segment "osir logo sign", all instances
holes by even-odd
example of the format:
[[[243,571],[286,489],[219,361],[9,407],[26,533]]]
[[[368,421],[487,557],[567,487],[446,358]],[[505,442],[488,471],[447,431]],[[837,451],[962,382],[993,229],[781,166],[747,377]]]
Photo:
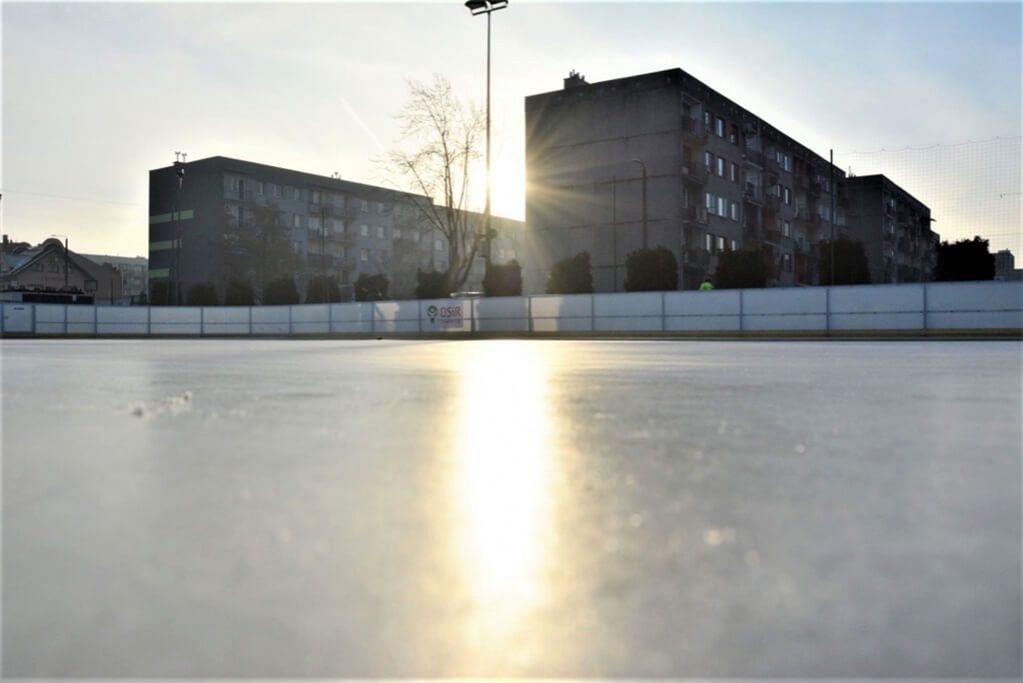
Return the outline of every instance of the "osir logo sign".
[[[441,325],[447,325],[451,326],[456,325],[461,326],[463,322],[462,305],[460,304],[438,306],[434,305],[427,306],[426,312],[431,324],[436,324],[439,319]]]

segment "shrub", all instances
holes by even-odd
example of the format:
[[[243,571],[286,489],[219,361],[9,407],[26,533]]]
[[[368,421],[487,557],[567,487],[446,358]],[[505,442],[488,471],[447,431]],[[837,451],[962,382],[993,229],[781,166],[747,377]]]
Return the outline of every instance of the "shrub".
[[[429,299],[446,298],[449,294],[446,273],[439,271],[429,271],[417,270],[417,285],[415,291],[415,295],[417,299]]]
[[[315,276],[309,280],[306,293],[306,303],[331,303],[341,301],[341,294],[336,277],[328,276]]]
[[[200,282],[190,286],[186,296],[186,303],[190,306],[214,306],[219,305],[219,298],[215,287],[212,283],[204,282]]]
[[[650,249],[640,249],[629,254],[626,260],[626,275],[623,288],[628,292],[677,290],[678,286],[678,263],[674,254],[668,249],[662,246]]]
[[[556,262],[552,267],[546,287],[547,294],[562,294],[593,293],[593,284],[589,252],[582,252],[572,257]]]
[[[767,280],[767,272],[762,254],[759,250],[751,249],[745,249],[737,251],[727,251],[719,253],[713,280],[716,287],[722,289],[749,288],[762,288],[766,286]]]
[[[150,295],[149,297],[150,305],[157,306],[165,306],[170,304],[170,300],[171,288],[169,282],[163,281],[157,281],[150,284]]]
[[[506,264],[500,265],[489,263],[482,283],[485,296],[491,297],[508,296],[520,296],[522,291],[522,284],[521,267],[517,260],[512,260]]]
[[[820,243],[821,262],[820,267],[820,285],[840,285],[869,284],[871,280],[867,259],[862,242],[839,236],[834,242],[834,265],[835,275],[833,283],[831,276],[831,243],[825,240]]]
[[[255,293],[251,283],[246,280],[231,280],[227,285],[225,293],[224,304],[228,306],[252,306],[255,302]]]
[[[379,301],[388,299],[389,280],[385,275],[381,274],[371,275],[365,274],[361,274],[354,284],[355,296],[356,301]]]
[[[298,304],[300,297],[292,276],[288,275],[279,277],[268,282],[264,287],[262,301],[263,305],[285,305]]]

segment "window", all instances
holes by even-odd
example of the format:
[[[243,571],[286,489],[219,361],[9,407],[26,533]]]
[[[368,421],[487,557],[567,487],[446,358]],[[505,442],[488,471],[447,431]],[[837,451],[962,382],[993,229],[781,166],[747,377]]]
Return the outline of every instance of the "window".
[[[314,189],[311,193],[311,203],[316,204],[320,204],[320,191]]]
[[[737,251],[738,249],[738,245],[736,240],[733,238],[730,242],[731,251]]]
[[[722,217],[727,217],[727,200],[723,197],[717,197],[717,214]]]
[[[717,174],[720,178],[725,176],[726,160],[718,156],[717,161]]]
[[[714,244],[713,235],[708,232],[705,236],[705,247],[708,252],[713,253],[714,251]]]
[[[308,227],[310,230],[321,231],[322,225],[321,218],[316,216],[310,216],[308,219]]]
[[[715,132],[718,137],[725,138],[725,120],[721,117],[716,117],[715,124]]]
[[[344,233],[345,229],[344,221],[336,218],[331,218],[331,228],[334,233]]]
[[[385,228],[382,226],[376,226],[376,237],[379,239],[385,239]]]
[[[704,122],[705,128],[709,131],[712,125],[712,115],[710,111],[704,110]]]
[[[791,223],[787,220],[782,220],[782,232],[783,236],[788,237],[791,235]]]
[[[733,144],[738,144],[738,127],[735,123],[730,126],[729,138],[729,142]]]
[[[366,224],[361,224],[360,227],[360,235],[366,238],[369,234],[369,226]]]
[[[301,215],[297,214],[295,214],[293,218],[293,224],[295,228],[301,228],[302,224]]]
[[[712,213],[714,209],[715,203],[715,199],[714,195],[710,193],[705,193],[705,207],[708,211]]]
[[[392,231],[392,237],[396,240],[401,238],[402,236],[402,232],[400,228],[394,228]]]
[[[378,214],[383,215],[385,212],[385,204],[382,202],[378,202],[377,209]]]
[[[444,247],[443,242],[441,239],[435,239],[435,242],[434,247],[436,251],[443,251]]]
[[[705,167],[709,173],[713,172],[713,162],[714,156],[709,152],[705,152]]]
[[[792,258],[790,254],[786,253],[787,254],[783,254],[783,268],[785,272],[792,272]]]
[[[282,194],[282,190],[281,186],[272,183],[272,193],[275,198],[281,198]]]
[[[782,187],[783,196],[783,200],[786,205],[791,205],[791,190],[787,187]]]
[[[345,199],[344,195],[338,194],[332,194],[332,202],[335,206],[344,208],[345,204]]]
[[[739,208],[737,202],[731,202],[730,206],[731,214],[731,218],[734,222],[739,220]]]
[[[361,198],[360,203],[360,211],[363,212],[368,212],[369,210],[369,204],[367,200]]]
[[[257,183],[257,191],[259,195],[264,195],[265,188],[265,184],[262,180]]]
[[[731,161],[730,165],[729,178],[731,182],[735,183],[739,183],[738,177],[738,173],[737,164]]]
[[[364,248],[360,250],[360,261],[365,262],[369,261],[369,250]]]
[[[791,172],[792,168],[792,157],[789,155],[784,155],[784,162],[783,166],[785,171]]]
[[[724,251],[726,244],[726,239],[722,236],[716,236],[716,243],[717,251]]]
[[[299,201],[302,199],[302,192],[301,188],[294,188],[294,200]]]

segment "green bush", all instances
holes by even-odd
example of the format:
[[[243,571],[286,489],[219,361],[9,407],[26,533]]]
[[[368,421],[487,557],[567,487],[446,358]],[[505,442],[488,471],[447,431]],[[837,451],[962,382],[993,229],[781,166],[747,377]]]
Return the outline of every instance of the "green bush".
[[[186,296],[186,304],[189,306],[215,306],[219,305],[219,298],[215,287],[212,283],[204,282],[200,282],[190,286]]]
[[[298,304],[300,297],[292,276],[288,275],[279,277],[268,282],[264,287],[262,305],[287,305]]]
[[[315,276],[308,281],[306,295],[306,303],[329,303],[338,302],[342,299],[338,283],[336,277],[328,276]]]
[[[150,286],[149,303],[153,306],[165,306],[170,304],[171,288],[169,282],[163,281],[152,282]]]
[[[514,259],[506,264],[500,265],[489,263],[482,283],[485,296],[491,297],[510,296],[520,296],[522,291],[521,265]]]
[[[547,294],[566,294],[593,293],[593,284],[589,252],[582,252],[572,257],[556,262],[552,267],[546,287]]]
[[[676,290],[678,286],[678,263],[674,253],[662,246],[650,249],[640,249],[629,254],[626,260],[626,275],[624,283],[624,290],[629,292],[652,291],[663,291]]]
[[[385,275],[381,274],[373,275],[361,274],[354,284],[355,296],[356,301],[379,301],[388,299],[389,281]]]
[[[762,288],[766,286],[767,280],[767,272],[762,254],[759,250],[749,249],[735,251],[727,251],[719,253],[713,280],[716,287],[722,289],[751,288]]]
[[[833,282],[831,275],[831,264],[832,260],[831,245],[830,241],[821,241],[820,246],[821,261],[820,266],[820,285],[841,285],[870,284],[871,280],[867,259],[862,242],[839,236],[834,242],[834,264],[835,276]]]
[[[447,286],[447,273],[439,271],[429,271],[417,270],[417,285],[415,291],[415,295],[417,299],[427,299],[448,298],[449,292]]]
[[[228,306],[252,306],[255,302],[255,293],[251,283],[246,280],[231,280],[227,285],[225,293],[224,304]]]

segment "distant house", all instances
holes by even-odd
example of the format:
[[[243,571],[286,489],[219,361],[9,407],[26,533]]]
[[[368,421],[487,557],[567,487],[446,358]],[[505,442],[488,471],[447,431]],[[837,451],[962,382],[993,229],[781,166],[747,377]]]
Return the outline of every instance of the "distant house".
[[[119,272],[121,276],[121,290],[123,298],[136,302],[145,299],[148,291],[147,281],[148,277],[148,258],[141,256],[131,257],[111,255],[89,254],[83,254],[82,256],[99,265],[109,265]]]
[[[21,243],[12,243],[4,236],[3,248],[0,254],[0,291],[5,299],[82,303],[103,302],[122,303],[121,274],[112,267],[99,265],[69,250],[65,252],[64,244],[59,239],[51,238],[34,247]]]

